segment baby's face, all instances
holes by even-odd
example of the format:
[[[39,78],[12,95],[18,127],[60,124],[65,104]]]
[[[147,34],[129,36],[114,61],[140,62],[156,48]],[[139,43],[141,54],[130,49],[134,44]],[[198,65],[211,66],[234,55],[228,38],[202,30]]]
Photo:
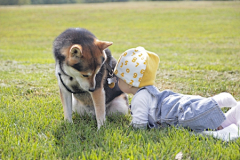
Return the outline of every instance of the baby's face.
[[[130,94],[128,93],[132,93],[131,90],[131,89],[130,85],[126,83],[126,82],[119,78],[118,85],[122,92]]]

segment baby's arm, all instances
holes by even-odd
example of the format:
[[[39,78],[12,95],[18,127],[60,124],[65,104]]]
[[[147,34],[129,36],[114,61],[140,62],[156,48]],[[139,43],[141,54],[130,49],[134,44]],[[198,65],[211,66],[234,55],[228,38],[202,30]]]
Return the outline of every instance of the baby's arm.
[[[148,117],[149,109],[151,105],[152,97],[146,89],[144,89],[140,91],[133,97],[131,104],[132,120],[131,124],[132,124],[134,128],[138,128],[145,129],[147,128],[148,121]]]

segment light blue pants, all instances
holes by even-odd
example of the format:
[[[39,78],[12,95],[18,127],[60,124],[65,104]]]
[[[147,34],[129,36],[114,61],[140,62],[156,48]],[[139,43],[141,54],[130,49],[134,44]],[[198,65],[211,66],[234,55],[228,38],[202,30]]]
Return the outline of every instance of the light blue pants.
[[[173,92],[169,90],[165,90],[160,93],[155,87],[151,86],[147,86],[146,89],[152,94],[158,98],[158,105],[156,111],[155,117],[149,117],[149,126],[155,127],[156,123],[160,124],[158,123],[178,126],[187,127],[195,131],[202,131],[208,129],[215,129],[221,125],[221,124],[226,118],[224,114],[214,99],[210,97],[206,98],[199,96],[185,95]]]

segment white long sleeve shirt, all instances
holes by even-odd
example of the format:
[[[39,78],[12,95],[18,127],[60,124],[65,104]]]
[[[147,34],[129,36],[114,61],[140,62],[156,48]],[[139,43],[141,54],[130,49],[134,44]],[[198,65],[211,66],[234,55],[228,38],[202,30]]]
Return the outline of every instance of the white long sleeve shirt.
[[[134,128],[145,128],[147,127],[149,114],[153,117],[155,117],[155,113],[157,106],[157,98],[149,93],[146,89],[143,89],[141,90],[135,94],[131,102],[132,121],[131,124],[132,124]]]

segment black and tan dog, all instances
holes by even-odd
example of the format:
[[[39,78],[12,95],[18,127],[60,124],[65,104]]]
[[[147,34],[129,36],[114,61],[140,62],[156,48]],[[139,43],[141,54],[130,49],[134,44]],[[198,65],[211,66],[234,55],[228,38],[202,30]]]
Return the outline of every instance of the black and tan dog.
[[[81,28],[70,28],[59,35],[55,40],[53,44],[53,51],[55,59],[55,71],[58,81],[60,91],[60,95],[64,111],[64,119],[72,122],[72,111],[79,113],[81,115],[85,113],[89,113],[96,116],[98,126],[98,130],[105,121],[105,115],[118,112],[122,114],[128,114],[128,103],[126,94],[122,93],[118,86],[117,79],[113,74],[113,70],[116,64],[116,60],[111,55],[110,51],[107,47],[111,46],[113,42],[99,41],[92,33],[85,29]],[[111,80],[115,79],[116,81],[115,86],[109,87],[107,80]]]

